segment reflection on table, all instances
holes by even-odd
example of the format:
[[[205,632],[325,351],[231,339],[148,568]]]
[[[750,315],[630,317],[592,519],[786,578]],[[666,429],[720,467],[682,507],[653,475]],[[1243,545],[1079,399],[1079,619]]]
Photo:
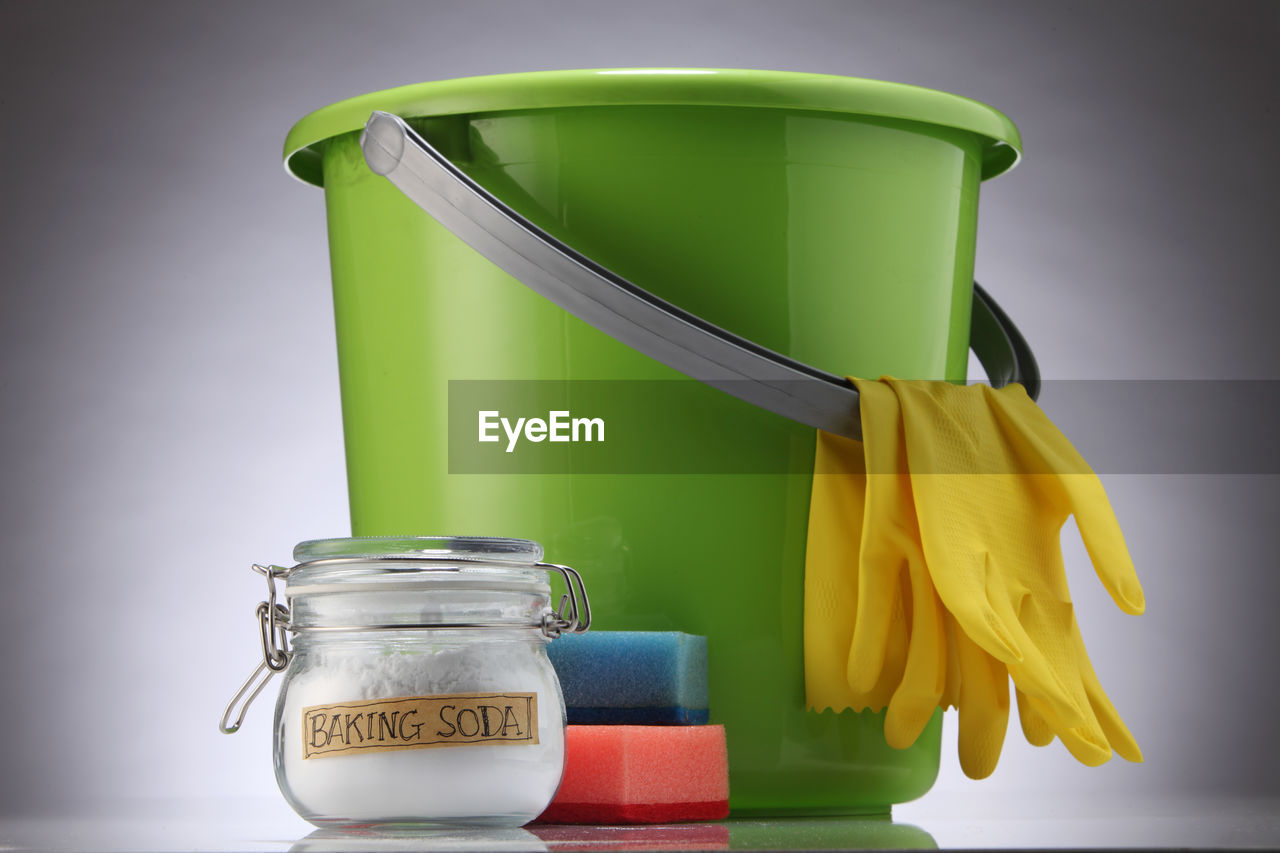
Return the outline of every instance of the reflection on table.
[[[411,851],[577,851],[728,850],[732,849],[779,850],[937,849],[933,837],[915,826],[893,823],[889,818],[831,818],[732,820],[720,822],[626,826],[532,825],[526,828],[428,828],[398,827],[319,829],[296,842],[289,853],[407,853]]]

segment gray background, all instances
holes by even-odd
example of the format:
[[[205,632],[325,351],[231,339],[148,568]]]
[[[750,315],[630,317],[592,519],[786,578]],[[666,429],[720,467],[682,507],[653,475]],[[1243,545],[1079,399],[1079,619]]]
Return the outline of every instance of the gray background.
[[[547,68],[686,65],[788,69],[887,79],[949,90],[992,104],[1011,116],[1025,135],[1025,162],[984,189],[977,269],[1034,344],[1050,379],[1278,379],[1276,251],[1279,132],[1275,92],[1280,10],[1276,3],[579,2],[6,4],[0,7],[0,204],[0,356],[2,511],[0,814],[171,798],[276,797],[269,767],[269,705],[262,703],[236,738],[218,736],[212,724],[258,654],[250,610],[261,593],[250,560],[286,562],[295,540],[348,531],[322,195],[285,177],[278,158],[285,131],[307,111],[354,94],[422,80]],[[1082,548],[1066,537],[1073,592],[1100,677],[1146,751],[1147,764],[1081,768],[1058,746],[1033,750],[1013,725],[998,772],[982,784],[961,777],[950,718],[940,783],[909,815],[970,800],[1005,804],[1015,795],[1066,808],[1086,791],[1128,804],[1140,796],[1280,795],[1277,728],[1275,475],[1104,475],[1146,588],[1149,614],[1135,619],[1116,612],[1094,579]],[[1230,429],[1187,437],[1181,444],[1263,442],[1266,428],[1246,413]],[[1125,430],[1101,411],[1089,421],[1098,431]],[[1213,406],[1211,385],[1194,402]]]

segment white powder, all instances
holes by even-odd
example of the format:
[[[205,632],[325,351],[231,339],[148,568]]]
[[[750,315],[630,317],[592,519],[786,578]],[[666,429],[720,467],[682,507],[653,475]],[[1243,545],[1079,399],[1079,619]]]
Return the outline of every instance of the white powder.
[[[277,778],[287,799],[302,816],[315,823],[394,821],[434,821],[520,825],[536,817],[552,798],[560,782],[564,757],[564,707],[555,674],[540,645],[523,639],[489,642],[488,633],[473,629],[446,641],[400,640],[378,644],[320,644],[299,653],[291,663],[277,706]],[[539,743],[458,745],[441,748],[395,750],[303,758],[303,708],[366,700],[453,694],[533,691],[537,696]]]

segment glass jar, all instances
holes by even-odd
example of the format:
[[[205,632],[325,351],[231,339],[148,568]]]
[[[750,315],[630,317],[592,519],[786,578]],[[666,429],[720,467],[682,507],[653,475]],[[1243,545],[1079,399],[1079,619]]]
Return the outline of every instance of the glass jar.
[[[559,683],[544,646],[563,631],[586,631],[590,615],[580,577],[569,568],[541,562],[542,548],[535,542],[514,539],[419,537],[314,540],[297,545],[293,569],[255,567],[267,575],[271,593],[258,609],[266,670],[283,671],[284,679],[276,705],[273,755],[277,781],[286,800],[302,817],[317,825],[372,824],[521,825],[537,817],[553,797],[563,773],[565,710]],[[559,612],[551,607],[549,573],[561,573],[568,590]],[[250,678],[224,717],[224,731],[233,706],[245,694],[250,702],[263,685]],[[275,603],[275,580],[284,578],[287,607]]]

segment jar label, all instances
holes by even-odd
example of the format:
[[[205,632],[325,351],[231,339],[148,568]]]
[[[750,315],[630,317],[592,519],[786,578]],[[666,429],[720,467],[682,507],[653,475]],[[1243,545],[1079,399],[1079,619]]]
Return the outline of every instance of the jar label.
[[[489,744],[529,745],[538,743],[537,693],[467,693],[378,699],[306,707],[302,710],[303,758],[307,759],[372,751],[384,751]]]

